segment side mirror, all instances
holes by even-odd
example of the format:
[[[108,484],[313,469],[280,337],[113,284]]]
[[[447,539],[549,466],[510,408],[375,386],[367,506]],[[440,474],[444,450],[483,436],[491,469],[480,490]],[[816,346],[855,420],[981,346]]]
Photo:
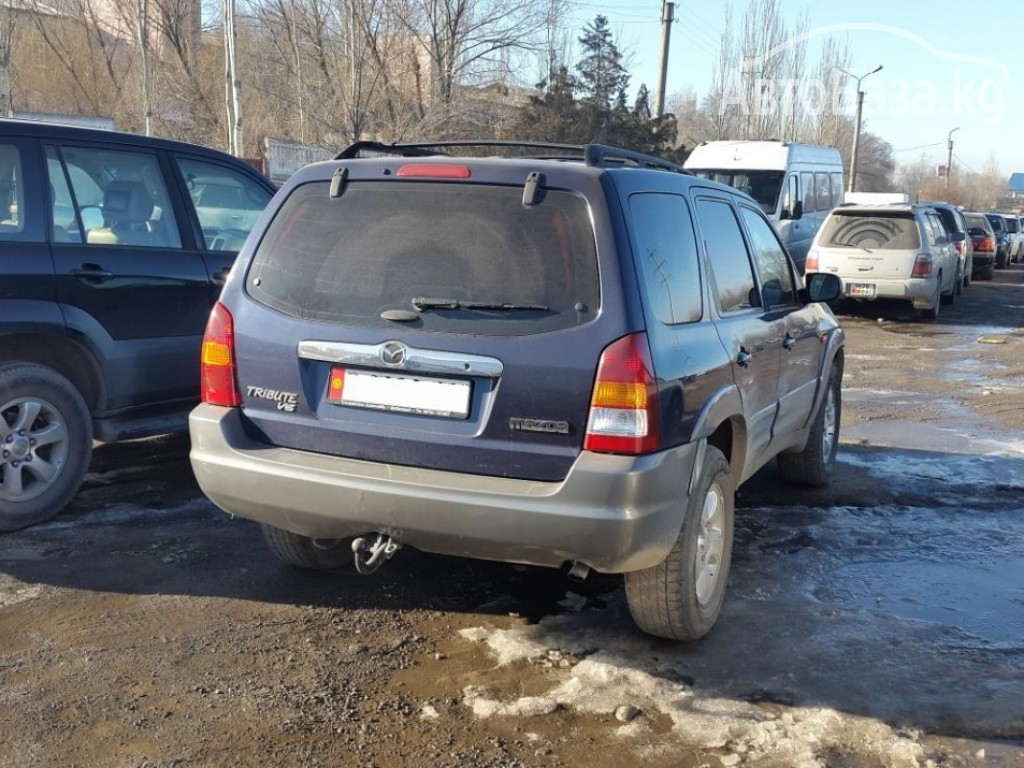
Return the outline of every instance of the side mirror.
[[[800,220],[803,216],[803,205],[802,201],[797,200],[792,202],[790,207],[783,212],[782,219],[795,220]]]
[[[807,294],[809,302],[831,302],[839,298],[841,293],[841,282],[837,275],[826,273],[811,273],[806,276]]]
[[[951,233],[949,238],[952,243],[966,242],[967,238],[966,233],[962,232],[955,232]]]

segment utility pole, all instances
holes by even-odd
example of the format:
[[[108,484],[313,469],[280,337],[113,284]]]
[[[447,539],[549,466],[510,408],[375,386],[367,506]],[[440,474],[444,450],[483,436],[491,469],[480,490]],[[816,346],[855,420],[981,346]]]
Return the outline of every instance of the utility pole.
[[[153,115],[152,102],[151,67],[150,53],[148,0],[137,0],[135,9],[136,17],[136,27],[135,32],[141,54],[142,70],[142,81],[144,116],[144,125],[145,135],[152,136],[152,119]]]
[[[945,187],[948,191],[950,183],[950,178],[952,174],[952,169],[953,151],[954,143],[952,137],[954,133],[961,129],[958,127],[951,130],[948,135],[947,146],[948,144],[948,156],[945,179]]]
[[[868,73],[859,77],[844,69],[838,70],[857,80],[857,106],[854,139],[851,158],[850,177],[848,185],[848,193],[856,192],[858,156],[861,130],[863,105],[865,94],[861,87],[861,83],[865,78],[882,70],[884,66],[880,65]]]
[[[242,143],[241,136],[242,120],[238,77],[236,65],[235,35],[235,5],[234,0],[224,0],[223,12],[224,16],[226,94],[226,102],[228,125],[228,148],[230,153],[238,157],[242,156]]]
[[[674,21],[674,15],[675,3],[664,0],[662,12],[662,37],[659,67],[659,77],[656,92],[656,103],[655,116],[658,120],[664,116],[664,110],[670,42],[671,30],[671,25]]]

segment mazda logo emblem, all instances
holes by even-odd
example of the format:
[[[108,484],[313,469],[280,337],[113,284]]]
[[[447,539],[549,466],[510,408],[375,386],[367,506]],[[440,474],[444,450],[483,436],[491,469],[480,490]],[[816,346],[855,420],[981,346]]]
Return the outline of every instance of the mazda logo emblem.
[[[396,341],[392,341],[382,345],[379,351],[379,359],[385,365],[393,367],[399,367],[404,365],[407,357],[407,350],[404,345]]]

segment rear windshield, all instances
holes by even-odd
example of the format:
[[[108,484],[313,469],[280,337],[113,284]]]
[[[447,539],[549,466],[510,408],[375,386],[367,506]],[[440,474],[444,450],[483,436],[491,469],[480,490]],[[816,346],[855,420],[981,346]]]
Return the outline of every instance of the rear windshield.
[[[521,335],[563,329],[588,322],[596,316],[599,300],[597,257],[588,204],[576,194],[547,190],[534,206],[523,206],[523,187],[413,182],[351,182],[339,198],[330,199],[327,182],[299,186],[278,211],[255,255],[247,277],[247,290],[253,298],[284,313],[300,318],[394,328],[380,313],[390,310],[415,310],[414,299],[423,309],[415,321],[404,326],[439,332]],[[463,308],[466,303],[510,305],[504,308]],[[459,307],[424,307],[433,302],[459,303]]]
[[[826,223],[823,229],[821,242],[826,246],[839,247],[847,246],[871,250],[907,250],[920,248],[921,244],[919,228],[916,220],[911,214],[901,213],[888,214],[882,213],[873,213],[869,215],[849,213],[834,213]]]
[[[990,226],[986,218],[981,216],[965,216],[969,232],[973,235],[982,234],[987,234],[991,227]]]

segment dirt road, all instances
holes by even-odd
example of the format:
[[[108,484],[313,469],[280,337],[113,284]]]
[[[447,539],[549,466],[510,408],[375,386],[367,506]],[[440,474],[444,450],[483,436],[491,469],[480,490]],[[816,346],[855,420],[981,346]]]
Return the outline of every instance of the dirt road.
[[[0,766],[23,768],[46,766],[657,766],[1024,766],[1024,266],[973,286],[932,325],[866,311],[844,315],[849,354],[845,379],[843,441],[835,483],[813,494],[782,485],[771,466],[740,490],[731,595],[719,624],[706,641],[684,647],[643,637],[627,621],[619,579],[598,575],[576,585],[557,572],[402,552],[375,577],[293,571],[271,559],[254,524],[227,518],[201,497],[189,472],[185,439],[166,439],[99,448],[84,492],[58,521],[0,538]]]

